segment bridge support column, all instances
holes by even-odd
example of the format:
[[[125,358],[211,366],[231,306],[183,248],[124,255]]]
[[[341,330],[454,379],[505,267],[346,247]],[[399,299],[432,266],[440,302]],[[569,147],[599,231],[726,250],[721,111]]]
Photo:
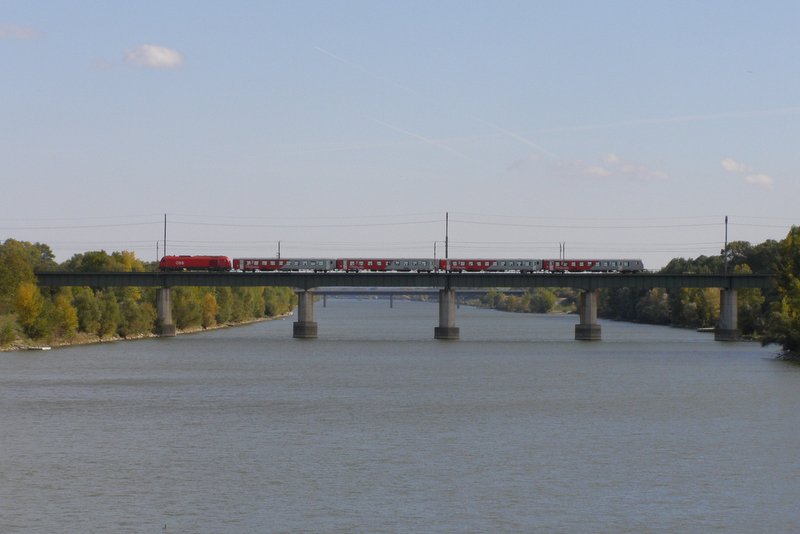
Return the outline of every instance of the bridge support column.
[[[740,333],[738,329],[737,291],[733,289],[722,289],[720,292],[720,317],[719,322],[715,330],[715,341],[737,341],[740,337]]]
[[[598,290],[592,291],[584,291],[579,294],[578,303],[578,311],[580,319],[579,324],[575,325],[575,339],[579,340],[594,341],[601,340],[601,328],[597,321],[597,306]]]
[[[455,340],[459,339],[460,329],[455,326],[456,294],[455,289],[448,289],[439,290],[439,326],[435,328],[435,339],[450,340]]]
[[[176,327],[173,321],[171,310],[171,290],[167,287],[162,287],[157,290],[156,301],[157,299],[157,331],[160,336],[165,337],[174,337],[176,334]]]
[[[312,339],[317,338],[318,326],[314,319],[313,313],[314,295],[313,291],[303,290],[299,290],[296,292],[298,299],[297,315],[298,320],[293,323],[293,338]]]
[[[390,308],[393,308],[393,294],[390,294],[389,297]]]

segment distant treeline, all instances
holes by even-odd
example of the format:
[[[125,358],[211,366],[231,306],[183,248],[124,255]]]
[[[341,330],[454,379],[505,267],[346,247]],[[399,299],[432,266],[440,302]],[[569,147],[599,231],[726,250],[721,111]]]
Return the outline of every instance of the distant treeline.
[[[24,242],[8,239],[0,247],[0,345],[7,346],[15,343],[26,344],[30,342],[66,343],[79,340],[137,337],[154,333],[156,325],[155,288],[130,287],[95,289],[87,287],[38,288],[34,274],[38,270],[61,270],[75,272],[140,272],[156,270],[156,264],[139,261],[132,252],[93,251],[75,255],[60,265],[56,263],[50,247],[44,244]],[[212,326],[238,323],[285,314],[292,310],[297,300],[291,288],[228,288],[172,287],[172,315],[178,329],[207,328]]]
[[[796,355],[800,350],[800,227],[793,227],[783,241],[769,240],[757,245],[742,241],[731,242],[728,247],[727,268],[730,273],[777,274],[778,286],[770,289],[738,289],[738,325],[743,335],[769,343],[780,343],[787,355]],[[716,288],[648,289],[619,288],[600,290],[598,312],[599,317],[617,320],[692,328],[713,327],[719,322],[720,290]],[[563,310],[575,309],[576,292],[568,289],[551,290],[542,288],[533,288],[522,296],[509,296],[492,290],[479,300],[482,305],[505,311],[547,313],[558,306]],[[667,274],[703,273],[723,273],[726,268],[725,254],[714,256],[703,256],[693,259],[675,258],[659,272]]]

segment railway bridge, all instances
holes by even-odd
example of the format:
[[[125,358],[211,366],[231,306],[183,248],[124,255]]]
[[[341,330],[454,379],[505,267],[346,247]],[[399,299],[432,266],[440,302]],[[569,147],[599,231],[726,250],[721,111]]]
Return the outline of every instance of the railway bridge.
[[[439,323],[434,330],[435,339],[455,340],[459,338],[459,329],[456,325],[456,293],[460,290],[483,290],[497,288],[525,289],[539,287],[562,287],[580,290],[578,305],[579,322],[575,326],[575,340],[601,340],[601,328],[597,321],[597,291],[604,288],[628,288],[641,289],[664,288],[721,288],[720,320],[715,330],[715,340],[731,341],[739,339],[737,309],[737,289],[766,288],[775,286],[775,276],[746,274],[566,273],[459,273],[433,272],[426,273],[384,272],[351,273],[337,272],[126,272],[81,273],[52,271],[35,273],[40,286],[136,287],[157,287],[158,332],[164,336],[174,336],[176,331],[171,312],[171,288],[181,286],[234,287],[293,287],[298,295],[297,321],[292,325],[295,338],[317,338],[318,326],[314,319],[314,294],[320,288],[424,288],[438,291]]]

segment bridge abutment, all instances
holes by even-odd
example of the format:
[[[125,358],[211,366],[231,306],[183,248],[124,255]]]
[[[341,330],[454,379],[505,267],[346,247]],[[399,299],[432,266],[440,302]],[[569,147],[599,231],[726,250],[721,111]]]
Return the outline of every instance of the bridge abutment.
[[[720,294],[720,317],[719,322],[714,331],[716,341],[738,341],[740,338],[740,333],[738,329],[738,298],[737,291],[733,289],[721,289]]]
[[[579,324],[575,325],[575,340],[596,341],[601,340],[601,328],[597,321],[597,308],[598,290],[592,291],[584,291],[579,294],[578,301]]]
[[[298,320],[293,323],[293,337],[303,339],[313,339],[317,338],[318,332],[318,326],[314,319],[313,307],[314,305],[314,292],[307,290],[299,290],[296,292],[298,299],[297,314]]]
[[[156,301],[157,299],[157,331],[160,337],[174,337],[176,334],[176,327],[173,320],[171,310],[171,289],[167,287],[162,287],[157,290]]]
[[[460,329],[455,326],[456,298],[456,290],[447,288],[439,291],[439,326],[435,328],[434,335],[435,339],[450,340],[457,340],[460,336]]]

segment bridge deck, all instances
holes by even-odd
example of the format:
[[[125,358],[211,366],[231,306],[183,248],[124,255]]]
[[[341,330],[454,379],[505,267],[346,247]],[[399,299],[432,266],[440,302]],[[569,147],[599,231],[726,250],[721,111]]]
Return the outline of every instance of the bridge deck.
[[[659,288],[719,288],[736,289],[773,287],[776,283],[774,275],[737,274],[733,275],[711,274],[660,274],[646,273],[630,274],[608,273],[534,273],[530,274],[510,273],[324,273],[298,272],[260,273],[225,272],[156,272],[108,273],[38,272],[36,276],[41,286],[139,287],[211,286],[216,287],[257,287],[272,286],[311,289],[323,287],[409,287],[470,289],[495,288],[565,287],[586,290],[627,287],[640,289]]]

